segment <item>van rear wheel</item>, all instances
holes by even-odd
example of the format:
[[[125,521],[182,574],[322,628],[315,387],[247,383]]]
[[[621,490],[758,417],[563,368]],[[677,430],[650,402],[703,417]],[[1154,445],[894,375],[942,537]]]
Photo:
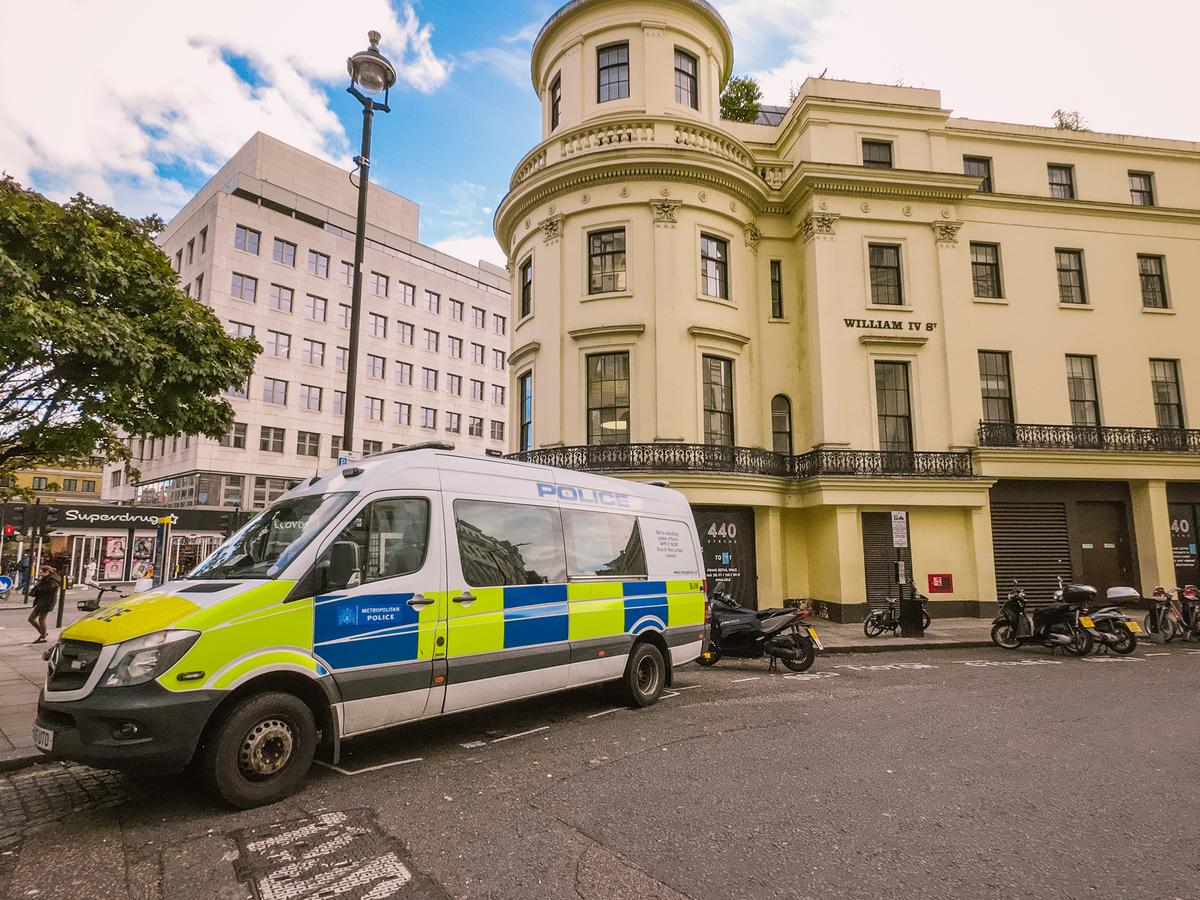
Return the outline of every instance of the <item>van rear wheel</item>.
[[[276,802],[296,791],[314,760],[317,743],[315,718],[307,704],[292,694],[272,692],[249,697],[236,704],[215,727],[204,750],[203,771],[210,784],[220,797],[233,806],[247,809]]]
[[[654,704],[660,697],[665,686],[666,678],[666,665],[661,651],[653,643],[643,642],[636,645],[630,655],[623,680],[624,694],[635,706],[644,707]]]

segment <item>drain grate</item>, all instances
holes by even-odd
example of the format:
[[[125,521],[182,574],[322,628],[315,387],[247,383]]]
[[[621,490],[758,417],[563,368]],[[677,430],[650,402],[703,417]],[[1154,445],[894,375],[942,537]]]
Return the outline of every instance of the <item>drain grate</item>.
[[[362,809],[328,813],[239,830],[230,834],[240,849],[235,869],[238,879],[248,884],[257,900],[389,900],[387,898],[444,895],[428,889],[435,886],[422,876],[415,876],[403,862],[397,844],[379,831],[372,809]]]

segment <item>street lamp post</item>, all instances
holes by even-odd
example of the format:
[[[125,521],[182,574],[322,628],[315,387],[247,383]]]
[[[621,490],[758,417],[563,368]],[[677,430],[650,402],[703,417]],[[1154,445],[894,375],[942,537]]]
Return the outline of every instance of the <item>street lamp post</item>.
[[[381,37],[378,31],[369,31],[368,36],[370,47],[347,59],[347,69],[352,81],[347,91],[363,105],[363,120],[360,155],[355,158],[359,176],[353,276],[349,350],[344,417],[342,453],[349,457],[353,452],[354,426],[363,276],[363,268],[370,161],[372,120],[375,111],[389,112],[388,95],[396,79],[396,72],[390,61],[379,52],[378,45]],[[374,99],[382,92],[382,101]]]

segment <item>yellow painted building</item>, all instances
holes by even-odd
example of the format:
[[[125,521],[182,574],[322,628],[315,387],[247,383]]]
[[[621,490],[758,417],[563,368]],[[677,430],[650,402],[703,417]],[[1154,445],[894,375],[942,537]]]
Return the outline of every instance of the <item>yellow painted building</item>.
[[[809,78],[789,108],[765,107],[754,124],[720,120],[718,97],[732,70],[732,39],[718,12],[702,0],[574,0],[551,17],[532,47],[532,80],[543,106],[541,141],[518,164],[494,225],[512,272],[511,440],[517,453],[551,464],[668,481],[692,499],[705,540],[710,576],[732,577],[737,592],[764,607],[793,597],[825,601],[834,619],[855,620],[873,603],[895,594],[894,561],[903,557],[938,614],[988,614],[1014,576],[1035,593],[1049,593],[1057,577],[1142,587],[1200,581],[1195,534],[1200,504],[1200,429],[1200,363],[1193,359],[1200,331],[1200,144],[969,120],[950,115],[937,91]]]
[[[11,488],[31,492],[32,496],[44,504],[56,502],[83,503],[99,503],[103,460],[97,457],[85,464],[41,467],[19,471],[8,477],[6,482],[0,488]]]

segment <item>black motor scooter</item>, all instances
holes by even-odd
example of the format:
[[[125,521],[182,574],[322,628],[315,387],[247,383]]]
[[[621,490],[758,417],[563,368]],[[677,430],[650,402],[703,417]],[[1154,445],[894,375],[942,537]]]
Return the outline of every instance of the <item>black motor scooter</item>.
[[[726,584],[718,583],[712,593],[710,620],[711,640],[697,661],[704,666],[714,666],[722,657],[741,658],[769,657],[771,671],[779,660],[792,672],[803,672],[813,664],[816,650],[822,649],[816,630],[802,621],[809,615],[807,610],[780,608],[757,611],[739,605],[728,593]]]
[[[1091,622],[1081,623],[1080,608],[1092,603],[1097,595],[1096,588],[1084,585],[1068,584],[1060,592],[1056,592],[1055,602],[1031,613],[1026,611],[1026,592],[1018,586],[1008,596],[999,616],[992,622],[991,639],[996,645],[1005,649],[1017,649],[1024,644],[1037,644],[1053,648],[1060,648],[1073,655],[1084,656],[1091,652],[1094,646],[1094,637],[1089,628]]]

